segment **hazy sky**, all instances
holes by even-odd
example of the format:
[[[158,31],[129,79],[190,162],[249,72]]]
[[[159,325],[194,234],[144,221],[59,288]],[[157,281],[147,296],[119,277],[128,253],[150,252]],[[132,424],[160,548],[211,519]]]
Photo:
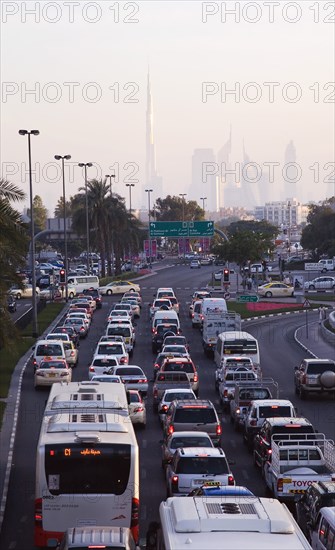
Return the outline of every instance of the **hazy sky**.
[[[33,165],[38,162],[32,190],[41,196],[51,215],[62,192],[60,174],[53,156],[71,154],[73,164],[66,174],[68,195],[73,195],[83,183],[83,176],[77,162],[94,162],[97,166],[89,170],[89,177],[101,177],[117,167],[116,192],[128,198],[125,183],[134,182],[133,208],[144,206],[141,191],[145,181],[145,129],[147,68],[149,63],[153,95],[157,168],[163,178],[164,194],[186,192],[191,181],[191,159],[194,148],[212,148],[216,153],[228,139],[230,123],[233,131],[232,161],[241,161],[243,137],[248,157],[267,171],[265,163],[276,162],[276,185],[282,185],[285,146],[293,139],[302,176],[297,186],[299,200],[322,200],[333,187],[334,169],[334,5],[331,1],[255,2],[148,1],[126,2],[47,2],[1,2],[1,62],[2,102],[1,155],[2,175],[29,193],[27,170],[27,138],[18,135],[18,129],[39,129],[40,135],[32,138]],[[235,89],[236,94],[225,94],[228,89]]]

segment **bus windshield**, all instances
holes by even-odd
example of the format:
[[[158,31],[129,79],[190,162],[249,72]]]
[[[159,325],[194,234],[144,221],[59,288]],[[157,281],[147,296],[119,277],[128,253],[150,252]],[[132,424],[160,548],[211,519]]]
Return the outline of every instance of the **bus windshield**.
[[[73,494],[111,494],[120,495],[125,492],[129,480],[131,461],[131,446],[126,444],[101,444],[97,445],[81,444],[56,444],[45,446],[45,473],[49,491],[52,495]]]

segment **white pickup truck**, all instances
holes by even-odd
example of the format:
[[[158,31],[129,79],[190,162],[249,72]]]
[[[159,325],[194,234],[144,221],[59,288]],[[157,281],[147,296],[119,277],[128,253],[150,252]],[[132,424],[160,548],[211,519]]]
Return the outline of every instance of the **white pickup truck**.
[[[221,311],[213,312],[209,311],[203,316],[202,337],[202,343],[205,355],[208,355],[214,352],[219,334],[228,331],[241,331],[241,316],[234,312]]]
[[[265,462],[263,472],[265,481],[268,488],[273,494],[275,498],[283,500],[297,500],[313,482],[328,481],[335,481],[335,451],[334,442],[325,438],[324,434],[316,433],[315,438],[311,439],[309,435],[299,434],[299,439],[280,439],[280,433],[272,436],[270,460]]]

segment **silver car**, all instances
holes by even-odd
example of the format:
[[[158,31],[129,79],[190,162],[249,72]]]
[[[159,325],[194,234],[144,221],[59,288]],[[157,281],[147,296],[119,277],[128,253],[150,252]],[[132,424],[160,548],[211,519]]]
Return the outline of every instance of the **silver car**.
[[[209,435],[205,432],[183,431],[179,431],[171,434],[163,441],[161,449],[162,449],[162,468],[165,468],[171,461],[176,449],[183,447],[200,447],[213,448],[214,445]]]
[[[318,290],[335,289],[335,277],[327,276],[320,276],[310,281],[306,281],[304,285],[304,288],[310,290]]]
[[[148,381],[146,376],[142,369],[138,366],[132,365],[128,365],[126,366],[115,366],[110,369],[110,373],[120,376],[123,383],[125,384],[126,390],[138,390],[142,395],[146,395],[148,390]]]

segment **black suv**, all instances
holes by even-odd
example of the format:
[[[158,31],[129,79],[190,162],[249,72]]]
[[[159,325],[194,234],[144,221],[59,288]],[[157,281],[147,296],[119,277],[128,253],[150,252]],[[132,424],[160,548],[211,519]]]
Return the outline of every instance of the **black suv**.
[[[326,507],[335,507],[335,482],[315,482],[309,486],[303,496],[296,504],[296,510],[297,520],[306,537],[311,541],[311,533],[315,526],[315,521],[321,508]]]
[[[179,334],[178,328],[176,324],[168,323],[162,323],[158,324],[152,339],[152,353],[158,353],[162,348],[163,342],[166,336],[175,334],[175,335]]]
[[[294,439],[299,439],[302,435],[309,434],[307,438],[306,443],[308,444],[311,439],[315,439],[315,431],[311,423],[306,418],[300,417],[290,418],[278,417],[272,417],[265,420],[259,432],[254,439],[254,447],[253,456],[255,465],[263,468],[265,462],[270,460],[271,454],[271,440],[272,436],[275,436],[276,440],[292,439],[292,443],[294,444]]]

